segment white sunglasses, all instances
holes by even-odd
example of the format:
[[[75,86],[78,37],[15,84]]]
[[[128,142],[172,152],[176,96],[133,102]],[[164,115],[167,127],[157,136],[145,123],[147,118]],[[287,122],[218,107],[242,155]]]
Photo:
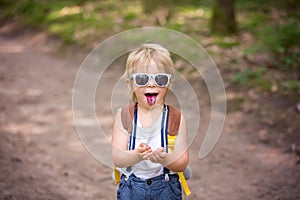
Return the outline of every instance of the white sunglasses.
[[[131,75],[130,79],[133,79],[136,86],[141,87],[147,86],[150,82],[151,78],[153,78],[155,84],[159,87],[167,87],[169,84],[171,77],[172,77],[171,74],[161,73],[155,74],[139,73],[135,73]]]

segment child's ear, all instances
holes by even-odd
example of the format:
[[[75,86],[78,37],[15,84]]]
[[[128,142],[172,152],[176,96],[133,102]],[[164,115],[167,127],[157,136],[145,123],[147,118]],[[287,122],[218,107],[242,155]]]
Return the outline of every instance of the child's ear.
[[[171,78],[168,86],[169,89],[171,89],[174,83],[174,80],[172,79]]]
[[[133,91],[132,81],[130,79],[126,79],[126,84],[128,88],[132,91]]]

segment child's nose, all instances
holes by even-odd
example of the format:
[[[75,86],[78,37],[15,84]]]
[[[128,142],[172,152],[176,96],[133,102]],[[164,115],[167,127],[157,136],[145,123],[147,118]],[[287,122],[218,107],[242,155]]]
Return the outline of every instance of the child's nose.
[[[146,86],[149,87],[155,87],[156,85],[154,81],[154,79],[155,78],[151,77],[148,85]]]

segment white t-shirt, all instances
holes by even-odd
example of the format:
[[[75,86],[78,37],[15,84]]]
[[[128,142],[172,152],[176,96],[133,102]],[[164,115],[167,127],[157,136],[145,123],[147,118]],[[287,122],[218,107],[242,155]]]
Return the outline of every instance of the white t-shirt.
[[[143,128],[140,122],[138,120],[137,122],[136,139],[135,144],[135,148],[137,148],[141,143],[145,143],[149,145],[150,146],[152,150],[156,150],[157,148],[161,147],[161,126],[162,114],[161,114],[157,121],[156,121],[152,127],[147,128]],[[149,160],[144,160],[131,166],[131,170],[132,171],[128,172],[126,167],[124,168],[118,168],[120,172],[128,177],[132,174],[134,174],[138,177],[143,179],[147,179],[163,174],[163,167],[162,165],[158,163],[154,163]]]

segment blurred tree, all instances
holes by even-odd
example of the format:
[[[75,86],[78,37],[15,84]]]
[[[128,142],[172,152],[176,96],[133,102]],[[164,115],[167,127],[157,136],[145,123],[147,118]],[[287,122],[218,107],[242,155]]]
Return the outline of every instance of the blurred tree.
[[[146,0],[142,0],[142,4],[143,6],[144,12],[150,16],[152,16],[150,18],[154,20],[154,23],[160,25],[164,25],[169,21],[173,14],[172,4],[177,2],[178,1],[166,0],[150,0],[152,1]]]
[[[212,13],[211,24],[211,32],[215,33],[230,34],[235,33],[236,31],[236,24],[235,17],[234,0],[215,0],[213,7]]]
[[[204,3],[202,2],[207,2],[207,0],[206,1],[198,0],[183,0],[185,1],[179,0],[141,0],[143,8],[143,10],[148,16],[149,14],[149,21],[153,20],[152,21],[153,23],[157,25],[165,25],[169,23],[171,19],[176,13],[177,8],[187,7],[191,6],[196,7],[198,7]],[[208,0],[209,3],[212,0]]]

